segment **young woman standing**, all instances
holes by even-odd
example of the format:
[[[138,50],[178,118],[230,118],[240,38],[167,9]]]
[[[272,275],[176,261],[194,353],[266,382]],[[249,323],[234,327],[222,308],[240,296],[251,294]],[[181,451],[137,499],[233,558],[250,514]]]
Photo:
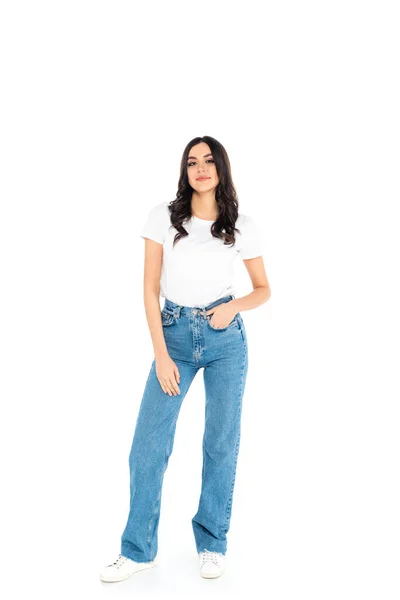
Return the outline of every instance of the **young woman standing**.
[[[130,512],[121,539],[121,552],[116,561],[103,569],[100,576],[103,581],[120,581],[138,571],[155,566],[158,547],[158,530],[163,479],[173,447],[176,425],[182,402],[198,370],[203,368],[206,402],[206,411],[203,450],[202,486],[198,509],[192,520],[193,531],[203,577],[218,577],[224,570],[240,436],[242,402],[248,366],[247,336],[240,311],[254,309],[267,301],[271,293],[262,258],[262,243],[260,231],[251,217],[239,213],[236,192],[232,181],[229,158],[223,146],[214,138],[205,136],[192,139],[183,152],[177,197],[172,203],[162,202],[153,207],[140,234],[145,240],[144,297],[146,315],[155,354],[143,394],[129,458],[130,474]],[[253,292],[236,299],[233,278],[234,261],[238,254],[243,259],[253,285]],[[160,293],[165,298],[162,310],[159,301]]]

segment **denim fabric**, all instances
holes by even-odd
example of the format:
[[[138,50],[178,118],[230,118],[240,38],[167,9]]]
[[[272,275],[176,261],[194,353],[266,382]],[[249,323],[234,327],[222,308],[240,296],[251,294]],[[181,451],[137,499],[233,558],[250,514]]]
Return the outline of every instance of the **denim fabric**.
[[[226,328],[214,329],[210,323],[211,315],[206,316],[205,312],[218,304],[230,301],[235,296],[229,295],[207,305],[190,307],[178,305],[166,298],[161,312],[164,336],[169,354],[180,370],[180,394],[170,396],[163,391],[157,378],[154,359],[146,383],[138,415],[129,458],[130,476],[130,508],[128,520],[121,538],[121,554],[138,562],[152,561],[156,556],[158,549],[158,530],[163,479],[173,447],[176,425],[181,405],[198,370],[203,367],[206,402],[203,447],[202,487],[197,511],[192,520],[192,524],[197,552],[207,549],[225,554],[227,546],[227,533],[229,529],[240,437],[242,401],[248,367],[248,353],[246,332],[241,316],[238,312]]]

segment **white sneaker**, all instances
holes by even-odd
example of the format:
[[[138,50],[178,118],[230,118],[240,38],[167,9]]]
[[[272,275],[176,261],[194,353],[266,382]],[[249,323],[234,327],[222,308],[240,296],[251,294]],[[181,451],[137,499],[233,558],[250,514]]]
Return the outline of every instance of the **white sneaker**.
[[[224,554],[211,551],[206,550],[199,552],[200,566],[200,573],[202,577],[207,578],[215,578],[221,576],[225,569],[225,565],[226,559]]]
[[[117,560],[113,563],[104,567],[100,574],[100,579],[105,582],[114,582],[121,581],[128,578],[136,572],[154,567],[157,563],[156,559],[149,562],[136,562],[126,557],[119,554]]]

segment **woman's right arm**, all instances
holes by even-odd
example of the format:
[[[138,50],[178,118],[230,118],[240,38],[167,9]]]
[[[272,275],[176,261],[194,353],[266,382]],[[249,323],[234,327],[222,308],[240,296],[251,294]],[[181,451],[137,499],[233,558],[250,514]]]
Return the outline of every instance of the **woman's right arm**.
[[[177,383],[180,383],[180,379],[178,367],[169,355],[164,336],[161,315],[159,299],[160,293],[160,282],[162,265],[163,245],[149,238],[145,238],[144,286],[143,284],[146,317],[148,324],[153,345],[156,362],[156,373],[163,391],[171,395],[181,394]]]

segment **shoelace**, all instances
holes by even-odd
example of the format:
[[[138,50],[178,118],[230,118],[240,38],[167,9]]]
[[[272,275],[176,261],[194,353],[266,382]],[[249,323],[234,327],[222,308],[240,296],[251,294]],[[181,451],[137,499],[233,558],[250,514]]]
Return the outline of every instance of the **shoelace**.
[[[119,554],[117,560],[109,566],[115,566],[116,568],[120,568],[120,566],[126,562],[127,558]]]
[[[202,566],[206,561],[210,561],[212,562],[218,566],[220,566],[218,561],[218,557],[220,553],[214,552],[216,551],[210,551],[206,550],[201,553],[202,561]]]

